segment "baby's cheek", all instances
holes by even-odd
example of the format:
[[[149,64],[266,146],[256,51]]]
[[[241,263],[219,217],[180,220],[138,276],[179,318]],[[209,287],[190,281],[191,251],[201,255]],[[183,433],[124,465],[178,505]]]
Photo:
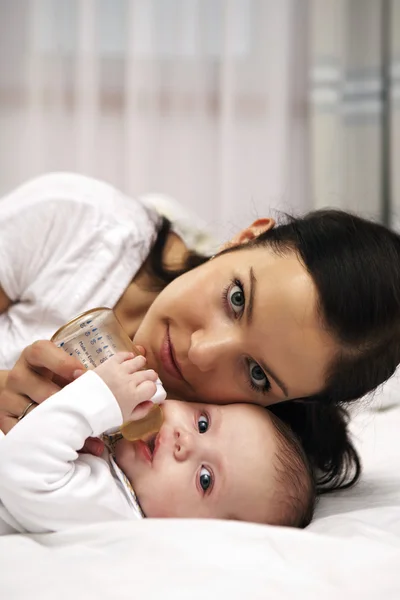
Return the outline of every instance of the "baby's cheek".
[[[167,506],[160,505],[157,501],[156,503],[150,502],[145,504],[145,508],[142,504],[142,508],[147,518],[171,518],[171,516],[175,516],[170,514]]]
[[[141,481],[142,485],[138,487],[136,491],[143,511],[148,518],[171,518],[180,516],[180,500],[179,493],[171,487],[171,482],[156,477],[154,481],[148,482]]]

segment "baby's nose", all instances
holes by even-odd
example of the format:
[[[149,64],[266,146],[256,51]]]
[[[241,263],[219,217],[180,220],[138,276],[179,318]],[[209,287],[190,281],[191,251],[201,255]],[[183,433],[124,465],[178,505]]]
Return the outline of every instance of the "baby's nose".
[[[187,432],[177,430],[175,433],[174,454],[176,461],[183,461],[187,460],[190,456],[193,450],[193,439],[191,435]]]

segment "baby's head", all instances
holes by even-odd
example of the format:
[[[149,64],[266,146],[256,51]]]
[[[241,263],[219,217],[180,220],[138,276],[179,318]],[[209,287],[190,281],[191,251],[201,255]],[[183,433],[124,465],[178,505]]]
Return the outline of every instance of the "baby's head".
[[[315,491],[312,474],[300,444],[288,428],[264,408],[250,404],[212,405],[169,400],[163,405],[164,423],[157,437],[148,443],[120,440],[116,446],[116,461],[132,483],[142,508],[147,517],[206,518],[231,519],[286,526],[305,527],[311,519],[315,501]]]

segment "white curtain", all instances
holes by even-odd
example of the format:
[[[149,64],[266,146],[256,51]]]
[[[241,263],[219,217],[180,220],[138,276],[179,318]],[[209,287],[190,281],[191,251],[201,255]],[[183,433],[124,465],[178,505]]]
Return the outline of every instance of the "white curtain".
[[[106,179],[133,196],[149,192],[167,193],[203,218],[216,233],[225,237],[258,216],[269,215],[270,208],[297,211],[309,208],[308,124],[307,117],[308,78],[307,56],[308,28],[307,1],[287,0],[0,0],[0,190],[1,194],[28,178],[50,170],[71,170]]]
[[[310,0],[311,77],[310,148],[312,202],[317,206],[332,205],[353,210],[400,228],[400,171],[397,166],[400,158],[400,0]]]

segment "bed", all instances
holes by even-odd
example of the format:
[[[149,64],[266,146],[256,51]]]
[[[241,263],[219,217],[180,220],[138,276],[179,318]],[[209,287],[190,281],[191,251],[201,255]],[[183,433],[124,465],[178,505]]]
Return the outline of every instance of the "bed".
[[[361,483],[354,489],[325,497],[320,500],[313,523],[304,531],[232,522],[189,520],[150,520],[111,523],[77,528],[61,534],[2,536],[0,540],[0,598],[5,600],[40,599],[74,600],[142,598],[207,599],[277,599],[315,600],[345,599],[382,600],[400,599],[400,373],[353,415],[352,429],[363,458],[364,474]],[[211,253],[214,241],[205,235],[202,226],[193,228],[192,215],[184,216],[175,227],[200,250]],[[177,214],[182,215],[182,207],[153,195],[145,200],[174,221]]]
[[[118,522],[78,528],[61,534],[3,536],[0,540],[0,598],[17,600],[29,598],[58,599],[148,598],[201,599],[207,598],[298,599],[399,599],[400,592],[400,376],[392,379],[368,407],[363,407],[354,417],[352,428],[362,454],[365,469],[362,482],[352,490],[321,498],[314,522],[304,531],[232,522],[189,520],[147,520],[127,523]]]

